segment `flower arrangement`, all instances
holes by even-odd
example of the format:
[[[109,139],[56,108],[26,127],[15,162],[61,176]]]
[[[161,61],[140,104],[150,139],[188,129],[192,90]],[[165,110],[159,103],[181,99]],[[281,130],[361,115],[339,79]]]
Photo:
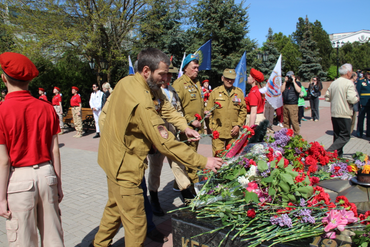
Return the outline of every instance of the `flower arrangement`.
[[[326,152],[318,142],[307,143],[299,134],[294,136],[292,130],[284,129],[278,132],[272,137],[266,139],[268,143],[260,143],[247,145],[249,140],[254,134],[254,130],[244,125],[238,139],[217,155],[223,158],[224,163],[217,173],[207,171],[200,175],[206,178],[198,189],[197,197],[191,201],[187,208],[196,213],[198,219],[211,219],[223,225],[212,232],[224,229],[228,229],[225,239],[220,242],[220,246],[231,232],[235,233],[233,239],[240,237],[242,241],[248,241],[248,246],[257,246],[266,241],[270,241],[271,245],[320,235],[330,238],[334,238],[345,229],[355,227],[360,223],[365,224],[370,223],[370,211],[363,215],[358,215],[356,205],[349,202],[347,198],[343,196],[337,197],[336,202],[331,202],[329,194],[316,184],[324,177],[323,173],[327,174],[326,179],[331,179],[330,171],[334,164],[344,163],[348,172],[348,161],[338,158],[336,153]],[[328,167],[328,172],[318,168],[320,167]],[[365,157],[363,157],[362,166],[366,165]]]

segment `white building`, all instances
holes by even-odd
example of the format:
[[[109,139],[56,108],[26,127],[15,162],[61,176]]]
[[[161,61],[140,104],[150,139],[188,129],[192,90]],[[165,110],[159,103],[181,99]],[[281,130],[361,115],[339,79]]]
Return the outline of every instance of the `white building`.
[[[352,43],[356,42],[365,43],[370,40],[370,30],[359,30],[361,31],[353,32],[335,33],[329,35],[330,41],[331,41],[334,48],[336,48],[338,43],[339,47],[340,47],[346,43],[348,42]]]

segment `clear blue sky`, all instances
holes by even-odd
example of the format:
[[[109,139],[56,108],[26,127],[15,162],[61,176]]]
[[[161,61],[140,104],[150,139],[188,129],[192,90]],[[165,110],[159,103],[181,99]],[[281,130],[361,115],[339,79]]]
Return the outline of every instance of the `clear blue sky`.
[[[266,36],[270,26],[275,34],[281,32],[285,35],[288,36],[296,30],[296,26],[299,17],[305,18],[306,14],[312,24],[317,20],[321,22],[323,28],[328,34],[346,32],[351,32],[358,31],[363,29],[370,30],[370,0],[319,0],[246,0],[243,6],[245,7],[249,5],[248,14],[249,12],[249,31],[248,35],[250,39],[254,39],[258,42],[259,48],[266,40]],[[236,3],[240,3],[242,0],[235,0]]]

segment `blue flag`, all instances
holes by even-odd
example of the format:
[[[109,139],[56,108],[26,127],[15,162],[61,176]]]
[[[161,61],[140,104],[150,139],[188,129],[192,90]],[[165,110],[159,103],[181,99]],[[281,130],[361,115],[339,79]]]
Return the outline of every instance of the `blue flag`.
[[[211,40],[212,42],[211,38],[194,53],[199,55],[199,71],[202,70],[210,70],[211,68]]]
[[[130,54],[128,57],[129,63],[129,74],[135,74],[134,69],[130,58]]]
[[[247,78],[246,53],[245,51],[239,62],[235,70],[236,74],[236,78],[234,83],[233,86],[238,87],[241,89],[242,89],[244,95],[245,95]]]

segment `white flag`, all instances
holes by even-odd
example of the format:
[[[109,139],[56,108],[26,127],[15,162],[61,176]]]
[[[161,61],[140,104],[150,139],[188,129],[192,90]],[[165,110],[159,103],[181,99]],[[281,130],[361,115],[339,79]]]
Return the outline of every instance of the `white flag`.
[[[282,56],[280,55],[275,67],[268,80],[264,89],[265,89],[266,93],[265,92],[265,97],[267,100],[271,105],[273,107],[276,109],[284,105],[283,104],[281,89],[282,82],[281,65],[281,60]]]
[[[183,74],[182,68],[184,60],[185,60],[186,56],[186,52],[184,52],[184,54],[181,64],[178,75],[178,78],[180,78]]]

